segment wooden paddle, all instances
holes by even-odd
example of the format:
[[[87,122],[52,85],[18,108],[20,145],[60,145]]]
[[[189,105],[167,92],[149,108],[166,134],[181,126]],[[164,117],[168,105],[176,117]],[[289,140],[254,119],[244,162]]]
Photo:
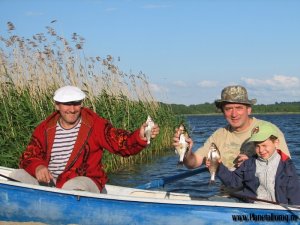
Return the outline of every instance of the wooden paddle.
[[[179,174],[173,176],[165,177],[151,181],[151,182],[141,185],[140,185],[135,188],[142,189],[147,189],[163,187],[165,185],[172,182],[192,176],[203,172],[208,171],[206,167],[202,167],[204,168],[200,168],[192,170]]]

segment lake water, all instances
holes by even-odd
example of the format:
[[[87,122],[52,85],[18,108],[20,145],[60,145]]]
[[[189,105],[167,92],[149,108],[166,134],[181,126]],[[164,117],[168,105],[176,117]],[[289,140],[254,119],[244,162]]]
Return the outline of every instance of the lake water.
[[[135,187],[149,182],[155,179],[176,175],[188,171],[185,167],[177,167],[178,156],[175,154],[174,149],[169,149],[167,156],[159,157],[148,163],[136,165],[124,170],[109,175],[110,180],[109,184],[131,187]],[[291,114],[289,115],[255,115],[254,117],[272,122],[278,126],[285,135],[288,146],[299,176],[300,178],[300,138],[297,136],[300,135],[300,114]],[[209,185],[210,176],[209,172],[204,172],[166,185],[159,190],[162,190],[174,192],[188,193],[205,198],[214,195],[218,193],[221,182],[217,179],[215,185]],[[226,125],[225,119],[221,116],[188,116],[187,120],[192,130],[190,135],[194,141],[193,151],[202,145],[207,138],[218,128]]]

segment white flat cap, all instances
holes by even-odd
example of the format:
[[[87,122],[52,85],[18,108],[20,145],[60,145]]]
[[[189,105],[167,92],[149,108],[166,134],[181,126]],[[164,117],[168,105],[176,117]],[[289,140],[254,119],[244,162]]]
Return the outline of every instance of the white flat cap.
[[[68,102],[80,101],[84,99],[86,95],[85,94],[82,90],[77,87],[73,86],[65,86],[60,88],[55,91],[53,99],[57,102],[65,103]]]

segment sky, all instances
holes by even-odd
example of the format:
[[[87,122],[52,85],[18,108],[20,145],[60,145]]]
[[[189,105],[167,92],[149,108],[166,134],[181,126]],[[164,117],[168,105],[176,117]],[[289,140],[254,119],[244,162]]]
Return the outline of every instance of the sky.
[[[257,104],[272,104],[278,102],[300,102],[300,1],[293,0],[163,0],[63,0],[0,0],[0,35],[6,32],[8,21],[12,22],[16,28],[16,33],[20,36],[31,38],[34,34],[46,32],[46,26],[52,25],[60,35],[70,39],[74,32],[85,38],[84,51],[87,56],[105,56],[110,55],[121,60],[117,64],[120,70],[129,73],[137,74],[141,72],[145,74],[149,82],[152,93],[156,100],[167,103],[182,104],[189,105],[194,104],[211,103],[220,98],[221,92],[225,86],[239,84],[247,88],[249,99],[257,99]]]

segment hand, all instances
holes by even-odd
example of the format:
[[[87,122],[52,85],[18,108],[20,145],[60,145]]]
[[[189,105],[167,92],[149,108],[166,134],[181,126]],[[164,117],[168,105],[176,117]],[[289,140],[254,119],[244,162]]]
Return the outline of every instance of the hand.
[[[211,165],[211,160],[207,159],[206,158],[205,163],[207,168],[209,168]],[[221,158],[220,160],[219,158],[218,163],[221,164],[222,162]]]
[[[179,139],[180,133],[179,135],[179,130],[177,127],[175,130],[175,133],[173,137],[173,146],[176,148],[179,144]]]
[[[176,128],[175,131],[175,133],[173,137],[173,144],[172,144],[175,148],[179,145],[179,141],[180,133],[178,128]],[[189,151],[187,152],[190,152],[191,148],[192,150],[193,144],[193,140],[189,137],[190,138],[185,138],[185,140],[188,144],[188,147]]]
[[[151,138],[155,138],[159,133],[160,128],[158,128],[160,127],[156,124],[155,123],[151,130]],[[147,126],[146,122],[145,124],[144,122],[140,128],[140,138],[143,140],[147,141],[147,138],[145,136],[145,129]]]
[[[208,169],[211,165],[211,164],[210,160],[206,159],[208,160],[205,160],[205,164]]]
[[[248,159],[248,156],[244,154],[239,154],[236,161],[237,161],[235,165],[237,167],[239,167],[244,161]]]
[[[35,173],[36,179],[40,182],[50,183],[50,181],[54,179],[52,175],[46,166],[42,165],[41,165],[37,167]]]

